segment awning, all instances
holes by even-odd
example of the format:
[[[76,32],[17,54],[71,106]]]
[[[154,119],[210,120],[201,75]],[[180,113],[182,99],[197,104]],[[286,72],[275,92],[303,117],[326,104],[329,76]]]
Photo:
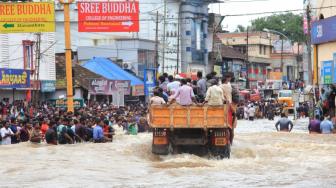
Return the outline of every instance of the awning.
[[[110,60],[106,58],[98,57],[94,57],[94,58],[88,61],[81,66],[83,67],[99,75],[100,75],[109,80],[130,80],[131,82],[131,86],[144,85],[144,82],[140,79],[132,74],[127,72],[117,65],[115,64]]]

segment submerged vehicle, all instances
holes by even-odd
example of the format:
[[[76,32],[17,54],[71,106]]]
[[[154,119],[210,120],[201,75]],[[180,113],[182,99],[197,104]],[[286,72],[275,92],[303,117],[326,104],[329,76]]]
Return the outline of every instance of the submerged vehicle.
[[[150,125],[153,131],[152,153],[160,155],[166,155],[170,153],[176,154],[181,153],[190,153],[202,156],[210,154],[210,155],[222,158],[230,158],[231,147],[230,137],[233,120],[230,105],[216,106],[182,106],[178,105],[162,106],[151,105],[149,109],[149,119]]]

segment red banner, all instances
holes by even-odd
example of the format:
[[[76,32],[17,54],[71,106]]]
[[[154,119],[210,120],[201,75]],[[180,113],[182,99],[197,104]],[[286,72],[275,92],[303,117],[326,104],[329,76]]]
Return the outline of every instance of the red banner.
[[[108,2],[78,2],[78,31],[81,32],[139,32],[139,1],[110,1]]]

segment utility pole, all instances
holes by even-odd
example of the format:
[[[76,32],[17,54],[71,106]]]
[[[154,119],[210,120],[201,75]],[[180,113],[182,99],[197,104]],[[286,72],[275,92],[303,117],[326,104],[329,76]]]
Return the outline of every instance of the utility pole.
[[[250,88],[249,77],[249,28],[247,25],[246,34],[246,38],[247,36],[246,41],[246,69],[247,69],[246,73],[247,77],[246,82],[246,88],[248,89]]]
[[[284,69],[283,54],[284,45],[283,44],[284,40],[283,42],[283,38],[281,35],[281,69],[282,75],[283,75],[285,71],[282,69]],[[288,71],[287,73],[287,78],[288,76]]]
[[[177,56],[176,60],[177,58],[176,67],[176,74],[179,74],[179,64],[180,56],[179,58],[180,52],[180,22],[181,16],[180,9],[181,5],[179,5],[178,18],[177,23],[178,21],[177,26],[178,27],[177,30],[178,30],[177,33]]]
[[[72,64],[71,53],[72,55],[71,44],[70,25],[70,4],[74,1],[72,0],[60,0],[61,4],[62,2],[64,6],[64,25],[65,37],[66,65],[66,73],[67,93],[67,98],[66,96],[67,102],[67,111],[70,112],[74,112],[73,99],[73,92],[72,73]]]
[[[313,69],[311,57],[312,53],[311,48],[311,7],[310,2],[309,2],[306,8],[307,23],[308,27],[307,43],[308,55],[308,82],[310,85],[313,84],[313,78],[312,69]],[[317,68],[313,71],[317,71],[315,72],[318,73],[318,69]],[[318,80],[318,77],[315,78]],[[316,75],[318,75],[317,73]]]
[[[158,74],[159,62],[159,49],[158,51],[159,45],[158,34],[159,18],[159,14],[157,10],[156,15],[156,28],[155,32],[156,30],[155,41],[155,68]]]
[[[39,78],[39,71],[41,56],[41,33],[36,33],[37,38],[36,39],[36,59],[35,72],[34,77],[37,82],[38,82]],[[33,100],[34,100],[34,104],[37,105],[38,98],[39,98],[38,94],[39,94],[38,86],[37,85],[34,91]]]
[[[162,73],[166,72],[164,71],[165,61],[165,53],[166,37],[166,22],[167,6],[167,0],[164,0],[164,15],[163,22],[164,20],[163,25],[164,23],[163,30],[163,41],[162,56]]]

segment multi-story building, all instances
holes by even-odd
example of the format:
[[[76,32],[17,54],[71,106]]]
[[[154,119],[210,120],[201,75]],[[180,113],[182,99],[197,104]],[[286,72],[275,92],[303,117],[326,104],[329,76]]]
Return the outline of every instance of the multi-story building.
[[[233,47],[235,49],[246,55],[247,65],[247,71],[249,83],[249,88],[257,88],[258,82],[265,82],[267,78],[267,72],[279,67],[273,67],[273,60],[271,59],[272,49],[272,41],[278,38],[278,36],[264,32],[250,32],[248,33],[244,32],[242,33],[221,33],[217,34],[218,37],[224,45]]]
[[[139,16],[140,32],[130,33],[122,33],[118,32],[108,33],[84,33],[78,32],[78,24],[77,5],[72,3],[70,16],[71,20],[72,51],[76,51],[79,46],[115,46],[116,39],[125,38],[145,39],[155,41],[158,37],[159,47],[158,51],[159,57],[159,72],[167,72],[171,74],[179,72],[194,72],[200,70],[205,71],[208,63],[208,29],[207,25],[208,19],[208,5],[219,0],[209,0],[205,1],[201,0],[145,0],[139,1],[140,17]],[[64,53],[64,45],[63,8],[59,1],[55,1],[56,5],[56,36],[57,40],[56,49],[56,53]],[[156,28],[158,29],[158,34],[156,37]],[[158,21],[158,28],[155,26]],[[135,59],[133,63],[137,63]],[[158,20],[156,19],[158,13]]]
[[[9,101],[16,100],[20,100],[31,99],[31,90],[39,91],[41,81],[54,82],[56,78],[55,67],[55,33],[44,33],[40,34],[41,38],[40,43],[40,47],[39,51],[36,47],[38,39],[38,34],[30,33],[14,33],[9,34],[0,34],[0,68],[15,69],[22,69],[31,71],[30,80],[30,88],[22,88],[13,90],[9,90],[5,88],[1,90],[1,98],[9,98]]]
[[[312,24],[311,32],[311,36],[313,47],[313,60],[314,64],[313,68],[314,72],[314,83],[336,84],[336,75],[335,71],[336,65],[336,1],[332,0],[318,0],[314,1],[306,1],[306,3],[310,3],[316,6],[312,16],[315,20]]]

